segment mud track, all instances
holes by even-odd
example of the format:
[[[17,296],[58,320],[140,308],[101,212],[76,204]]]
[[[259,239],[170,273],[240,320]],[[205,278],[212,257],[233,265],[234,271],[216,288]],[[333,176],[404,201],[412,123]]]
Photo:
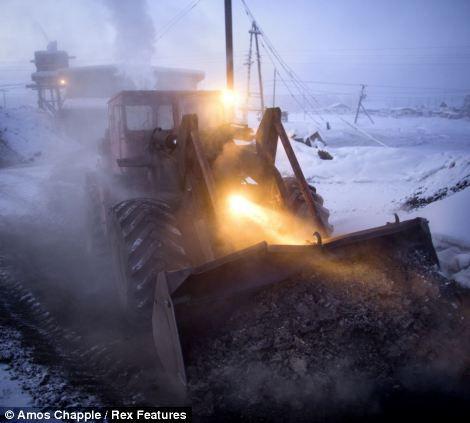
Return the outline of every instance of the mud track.
[[[348,417],[381,419],[390,414],[397,417],[435,414],[460,415],[467,406],[465,400],[470,394],[470,311],[467,294],[433,270],[411,263],[404,267],[390,258],[368,263],[334,263],[322,269],[315,264],[296,278],[268,288],[241,302],[238,311],[209,336],[194,342],[186,357],[190,399],[195,414],[203,421],[239,420],[292,421],[332,420]],[[34,228],[24,226],[25,238],[17,230],[4,236],[0,257],[0,325],[20,331],[22,347],[27,356],[6,351],[3,358],[24,383],[38,405],[174,405],[183,400],[170,395],[165,380],[158,367],[150,335],[128,327],[119,310],[107,261],[90,263],[84,255],[79,235],[65,242],[61,234],[49,232],[47,242],[34,234]]]
[[[2,329],[2,346],[0,350],[0,362],[6,363],[11,371],[20,381],[24,389],[29,392],[37,406],[89,406],[175,405],[175,398],[168,396],[164,378],[160,373],[154,353],[151,334],[140,332],[129,326],[120,314],[111,294],[100,299],[98,308],[96,299],[85,296],[70,297],[70,293],[56,285],[51,274],[40,274],[31,262],[25,262],[22,256],[2,253],[0,257],[0,325]],[[93,296],[100,295],[99,290],[93,291]],[[61,277],[67,277],[66,271]]]

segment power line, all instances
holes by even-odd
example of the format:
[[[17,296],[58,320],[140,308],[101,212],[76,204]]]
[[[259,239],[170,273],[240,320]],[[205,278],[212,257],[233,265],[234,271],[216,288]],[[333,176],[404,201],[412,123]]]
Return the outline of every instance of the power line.
[[[367,84],[368,87],[380,88],[403,89],[428,90],[454,91],[470,91],[470,88],[463,88],[447,87],[449,88],[441,87],[417,86],[412,86],[375,84]],[[360,87],[362,84],[358,83],[338,82],[325,81],[309,80],[303,80],[304,83],[311,84],[325,85],[344,86]]]
[[[258,24],[258,28],[260,31],[264,41],[268,47],[267,52],[270,51],[276,59],[287,74],[291,77],[292,81],[306,100],[305,93],[308,93],[313,100],[321,107],[317,100],[309,91],[308,86],[301,81],[293,70],[293,69],[289,67],[276,50],[271,42],[262,29]],[[338,119],[344,122],[356,130],[374,141],[379,144],[383,146],[388,147],[387,145],[362,129],[348,122],[340,116],[337,116]],[[241,0],[244,7],[247,15],[252,21],[256,21],[252,13],[246,4],[245,0]],[[317,111],[318,116],[324,121],[325,121],[321,114]],[[308,101],[311,107],[312,105],[310,101]],[[285,84],[285,85],[287,89],[287,84]],[[268,56],[270,57],[268,52]]]
[[[309,110],[307,110],[304,106],[299,100],[293,93],[289,87],[286,81],[278,70],[274,60],[272,56],[271,58],[271,53],[265,48],[266,53],[276,71],[279,78],[287,90],[290,96],[297,104],[300,108],[316,125],[320,126],[320,124]]]
[[[457,58],[468,57],[470,56],[470,52],[457,52],[451,53],[447,52],[439,53],[415,53],[411,54],[399,53],[359,53],[351,54],[328,52],[319,53],[309,52],[301,52],[289,51],[287,52],[283,52],[283,56],[302,56],[306,57],[310,56],[330,58],[382,58],[394,57],[407,58],[446,58],[444,57]]]
[[[297,104],[304,113],[309,116],[309,117],[315,124],[320,125],[319,123],[309,110],[305,109],[304,105],[300,102],[298,98],[293,94],[286,81],[282,76],[280,72],[278,71],[274,60],[271,56],[270,52],[269,51],[265,49],[266,53],[272,64],[274,68],[277,72],[277,74],[282,83],[287,90],[290,96]]]
[[[194,0],[189,3],[182,9],[169,21],[164,25],[162,30],[156,35],[155,39],[155,43],[157,42],[170,30],[182,19],[193,9],[194,9],[201,0]]]
[[[279,54],[270,40],[260,26],[257,24],[259,30],[264,41],[262,44],[266,51],[270,51],[271,55],[269,55],[270,59],[272,55],[275,58],[282,68],[291,79],[291,81],[298,91],[302,97],[316,113],[322,121],[326,121],[325,120],[319,111],[316,106],[313,105],[312,100],[319,106],[320,106],[318,102],[313,95],[309,92],[309,88],[305,85],[303,85],[298,77],[293,70],[288,65]],[[257,22],[253,14],[246,3],[245,0],[241,0],[246,13],[248,17],[252,22]],[[308,97],[305,95],[308,94]]]
[[[372,62],[368,61],[360,62],[348,62],[343,60],[335,62],[331,61],[330,62],[326,61],[302,62],[292,62],[293,64],[302,65],[310,65],[314,64],[319,65],[338,64],[354,66],[413,66],[466,66],[470,65],[470,62],[447,62],[443,61],[437,62]]]
[[[330,51],[370,51],[393,50],[421,50],[444,49],[470,49],[470,45],[466,44],[467,45],[449,45],[445,46],[441,45],[439,46],[412,46],[396,47],[398,46],[390,47],[378,47],[356,48],[328,48],[318,49],[300,50],[296,51],[310,52],[309,51],[313,52]]]

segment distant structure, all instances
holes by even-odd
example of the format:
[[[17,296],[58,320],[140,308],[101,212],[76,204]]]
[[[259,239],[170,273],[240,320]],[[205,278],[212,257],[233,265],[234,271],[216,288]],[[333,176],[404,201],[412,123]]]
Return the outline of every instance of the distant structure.
[[[107,101],[120,91],[143,89],[141,79],[145,79],[145,88],[160,90],[196,90],[206,75],[200,71],[160,67],[149,67],[142,76],[140,68],[130,69],[111,64],[107,65],[84,66],[64,68],[58,71],[57,79],[65,81],[65,98],[60,110],[58,116],[66,132],[80,141],[85,142],[102,137],[106,129],[108,108]]]
[[[38,106],[42,109],[49,111],[55,114],[63,108],[66,99],[87,98],[109,98],[121,90],[134,90],[139,88],[131,75],[118,65],[112,64],[106,65],[69,67],[69,60],[76,58],[68,55],[66,51],[58,50],[56,40],[48,43],[46,50],[35,51],[34,59],[30,61],[36,65],[36,70],[31,76],[33,83],[27,86],[38,92]],[[160,67],[151,66],[147,71],[150,81],[150,89],[171,90],[196,90],[199,82],[203,80],[205,76],[204,72],[192,70]]]
[[[107,121],[107,100],[120,91],[142,89],[141,79],[145,79],[145,89],[168,90],[196,90],[205,76],[204,72],[193,70],[150,66],[145,69],[139,66],[129,67],[115,64],[86,66],[69,66],[70,59],[74,58],[65,51],[57,49],[57,41],[49,42],[46,50],[35,51],[32,62],[36,65],[36,70],[31,76],[33,83],[27,86],[37,92],[38,106],[59,119],[67,133],[80,141],[103,136]]]
[[[75,58],[68,55],[67,51],[58,50],[57,41],[52,41],[48,43],[46,50],[34,51],[34,59],[30,61],[36,65],[36,71],[31,76],[33,83],[27,86],[27,87],[37,91],[38,99],[38,107],[55,114],[61,109],[64,100],[63,93],[65,86],[65,80],[58,77],[57,70],[69,68],[69,60]]]
[[[343,103],[338,102],[333,104],[332,104],[326,108],[326,111],[331,112],[329,113],[346,114],[351,113],[351,108],[347,105]]]
[[[137,67],[133,68],[128,68],[113,64],[105,65],[81,66],[64,68],[57,71],[57,77],[59,81],[63,81],[66,89],[66,97],[67,101],[82,98],[102,98],[109,99],[121,90],[133,90],[142,89],[139,79],[146,79],[146,89],[169,90],[196,90],[199,82],[203,80],[205,76],[204,72],[192,70],[160,67],[149,67],[144,75],[142,70]]]

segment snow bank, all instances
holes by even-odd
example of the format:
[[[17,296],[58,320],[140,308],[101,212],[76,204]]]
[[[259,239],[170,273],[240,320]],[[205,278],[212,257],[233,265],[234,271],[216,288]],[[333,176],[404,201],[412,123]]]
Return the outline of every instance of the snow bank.
[[[49,115],[32,107],[26,106],[4,110],[0,108],[0,128],[1,134],[0,138],[4,141],[6,148],[13,152],[17,155],[18,161],[23,162],[34,161],[42,157],[53,155],[56,151],[61,150],[64,143],[74,143],[70,140],[64,139],[55,126],[53,121]]]
[[[0,364],[0,404],[5,405],[10,405],[14,404],[16,408],[17,407],[26,407],[31,406],[33,402],[31,397],[28,394],[28,393],[22,390],[21,385],[15,378],[15,377],[7,366],[3,364]]]
[[[419,216],[428,218],[442,266],[443,273],[470,288],[470,224],[468,220],[470,204],[470,189],[463,189],[455,193],[452,188],[463,181],[470,181],[470,141],[467,149],[450,151],[434,148],[411,147],[391,148],[362,146],[334,147],[328,149],[335,159],[328,161],[320,160],[315,150],[297,142],[291,142],[308,181],[317,187],[331,213],[330,221],[335,227],[335,235],[382,225],[388,221],[393,221],[393,213],[398,213],[402,220]],[[409,197],[418,194],[423,197],[431,196],[443,191],[442,198],[412,212],[404,211],[403,206]],[[293,174],[281,144],[276,163],[284,175]]]
[[[76,215],[81,208],[79,203],[86,169],[94,166],[97,159],[93,149],[88,146],[83,146],[63,134],[49,115],[30,107],[21,107],[0,112],[0,127],[2,131],[2,137],[9,150],[14,152],[19,159],[1,171],[0,184],[0,224],[5,224],[5,219],[47,222],[57,225],[65,219],[64,215]]]
[[[384,210],[388,216],[400,210],[408,197],[418,191],[424,195],[430,195],[447,187],[452,187],[460,181],[470,179],[470,153],[454,152],[443,152],[413,148],[353,147],[341,147],[328,149],[335,159],[329,161],[321,160],[314,150],[302,144],[293,142],[293,147],[308,181],[318,187],[336,213],[338,207],[343,212],[352,212],[357,208],[367,214],[379,210]],[[277,164],[283,174],[292,174],[286,155],[280,145]],[[447,195],[454,194],[450,189]]]
[[[365,116],[361,116],[356,126],[389,145],[395,147],[425,146],[429,148],[435,148],[439,150],[467,148],[470,143],[470,119],[451,120],[439,117],[404,117],[400,118],[373,116],[374,125]],[[365,136],[348,125],[344,120],[353,123],[353,115],[341,117],[330,114],[322,114],[323,119],[316,117],[317,123],[313,122],[301,114],[289,114],[289,122],[285,125],[288,132],[295,133],[299,136],[307,136],[320,129],[322,137],[332,146],[372,146],[376,144]],[[326,121],[330,123],[331,130],[326,130]]]
[[[291,143],[302,165],[307,178],[315,182],[342,183],[351,182],[355,183],[374,182],[402,182],[406,183],[411,182],[417,185],[421,182],[431,178],[443,170],[441,179],[445,182],[450,174],[453,179],[457,179],[462,175],[466,175],[470,170],[470,153],[466,156],[462,156],[460,152],[437,152],[412,148],[355,147],[330,148],[335,160],[329,161],[320,160],[314,150],[300,143]],[[287,158],[281,145],[279,149],[279,155],[278,164],[283,170],[288,168]]]
[[[410,213],[411,217],[420,216],[427,218],[430,222],[430,226],[433,233],[441,237],[446,237],[447,241],[459,242],[465,244],[470,248],[470,212],[469,208],[470,204],[470,189],[467,189],[441,200],[430,204],[425,207]]]
[[[440,201],[437,201],[421,209],[410,214],[411,217],[421,216],[428,219],[440,260],[442,270],[447,276],[452,278],[464,286],[470,288],[470,222],[469,218],[470,194],[470,189],[466,189]]]

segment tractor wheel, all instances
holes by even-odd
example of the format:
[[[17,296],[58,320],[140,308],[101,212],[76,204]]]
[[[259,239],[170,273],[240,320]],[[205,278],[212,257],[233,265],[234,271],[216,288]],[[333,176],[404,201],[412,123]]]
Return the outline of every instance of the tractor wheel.
[[[285,177],[283,179],[286,189],[288,206],[295,215],[303,219],[308,219],[310,218],[305,200],[303,196],[297,179],[293,177]],[[329,236],[333,231],[333,227],[329,222],[330,211],[324,206],[324,199],[318,194],[313,186],[309,185],[310,190],[316,210],[322,225],[318,232],[323,236]]]
[[[91,257],[95,258],[104,256],[108,250],[105,228],[103,220],[104,206],[100,194],[98,179],[94,173],[88,173],[86,176],[85,186],[86,206],[86,238],[85,247],[87,254]]]
[[[182,235],[176,226],[176,222],[167,204],[150,199],[141,198],[124,201],[111,208],[110,238],[114,261],[115,277],[120,299],[124,309],[130,321],[144,328],[151,325],[152,310],[155,284],[158,273],[162,271],[179,269],[188,265],[185,251],[182,245]]]

